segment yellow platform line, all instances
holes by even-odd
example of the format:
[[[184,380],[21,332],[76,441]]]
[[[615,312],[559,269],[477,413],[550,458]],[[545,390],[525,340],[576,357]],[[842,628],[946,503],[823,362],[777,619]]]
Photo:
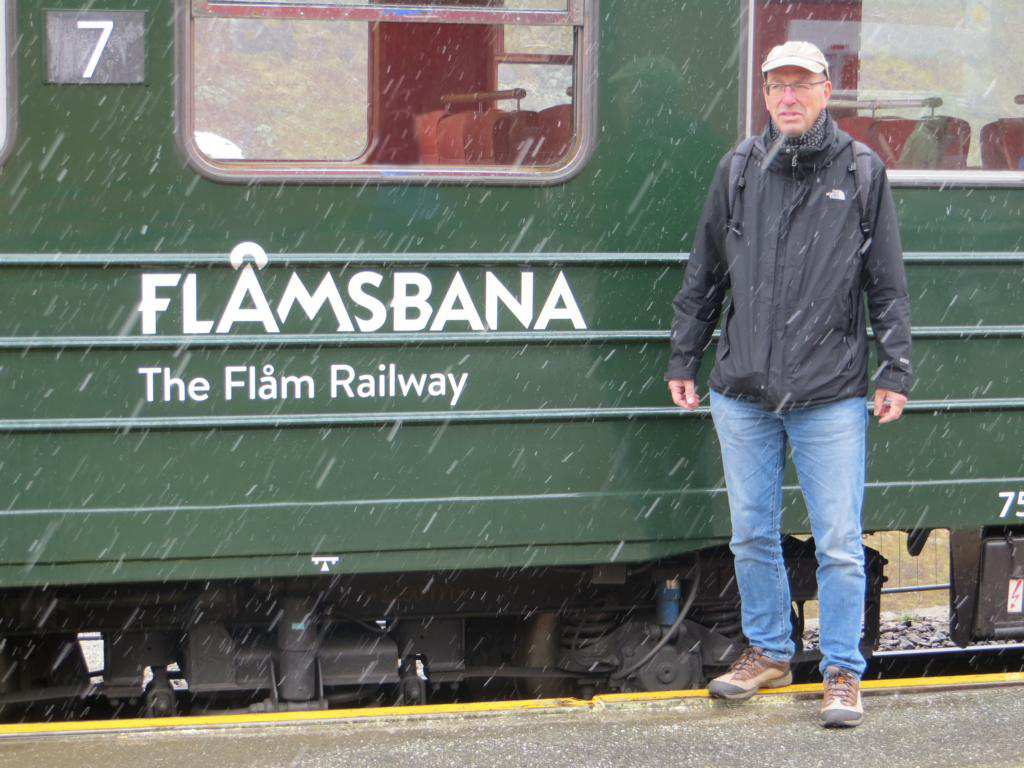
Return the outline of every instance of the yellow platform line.
[[[954,686],[976,686],[1024,683],[1024,672],[970,675],[925,677],[884,680],[862,680],[860,686],[863,692],[880,692],[909,689],[913,690]],[[615,694],[604,694],[596,696],[591,700],[596,704],[610,704],[628,702],[652,702],[678,699],[711,698],[706,690],[674,691]],[[822,683],[811,683],[785,686],[773,689],[761,689],[757,695],[800,694],[820,694],[823,688]]]
[[[553,710],[590,708],[590,701],[567,697],[563,698],[497,702],[485,702],[307,711],[218,715],[202,715],[182,717],[140,718],[106,721],[85,721],[54,723],[12,724],[0,725],[0,736],[16,736],[79,732],[102,732],[132,730],[158,730],[230,725],[249,725],[330,721],[430,715],[498,714],[534,710]]]
[[[149,730],[187,729],[220,726],[289,724],[369,719],[392,719],[410,716],[451,716],[479,714],[500,714],[530,711],[591,710],[620,703],[639,702],[656,702],[710,698],[704,689],[598,695],[589,700],[568,697],[562,698],[496,702],[485,702],[288,712],[127,719],[110,721],[85,721],[52,723],[0,724],[0,737]],[[997,673],[991,674],[862,681],[861,688],[866,693],[896,690],[921,690],[954,686],[974,686],[1024,684],[1024,673]],[[810,683],[761,690],[758,695],[793,695],[822,693],[822,683]]]

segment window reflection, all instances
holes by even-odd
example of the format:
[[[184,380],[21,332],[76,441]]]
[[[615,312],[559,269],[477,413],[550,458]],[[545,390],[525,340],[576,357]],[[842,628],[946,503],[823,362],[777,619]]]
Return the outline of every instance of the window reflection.
[[[787,39],[805,39],[817,44],[828,57],[834,89],[830,110],[842,128],[877,151],[888,168],[912,170],[1024,170],[1024,50],[1017,44],[1016,33],[1024,24],[1024,5],[1017,0],[820,0],[813,2],[758,0],[754,4],[754,50],[751,57],[751,76],[756,84],[760,79],[759,63],[771,47]],[[751,130],[760,131],[768,119],[755,89],[752,97]]]
[[[351,160],[361,156],[368,144],[368,98],[367,79],[369,47],[365,24],[330,21],[315,23],[296,21],[236,18],[201,18],[195,25],[194,50],[195,72],[195,128],[197,145],[212,159],[289,160]]]

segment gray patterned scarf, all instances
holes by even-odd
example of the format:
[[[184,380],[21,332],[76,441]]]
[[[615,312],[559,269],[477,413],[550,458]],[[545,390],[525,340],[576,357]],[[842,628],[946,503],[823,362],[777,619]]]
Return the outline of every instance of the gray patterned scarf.
[[[828,114],[827,110],[823,109],[816,121],[805,133],[798,137],[786,137],[782,144],[781,151],[787,154],[812,149],[820,148],[826,135],[827,129]],[[770,144],[774,144],[778,139],[780,134],[773,121],[769,120],[769,134]]]

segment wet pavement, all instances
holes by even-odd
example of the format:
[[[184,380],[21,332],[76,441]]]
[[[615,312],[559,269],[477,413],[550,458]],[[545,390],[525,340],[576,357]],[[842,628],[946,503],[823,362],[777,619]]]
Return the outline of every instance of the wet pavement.
[[[242,725],[119,733],[85,733],[0,739],[0,768],[70,764],[78,768],[324,768],[336,766],[479,766],[489,768],[615,766],[815,767],[1024,766],[1024,687],[975,690],[865,696],[867,719],[861,728],[843,731],[822,729],[817,723],[817,699],[798,695],[764,695],[744,704],[727,704],[706,699],[683,699],[526,711],[513,714],[442,715],[266,725]]]

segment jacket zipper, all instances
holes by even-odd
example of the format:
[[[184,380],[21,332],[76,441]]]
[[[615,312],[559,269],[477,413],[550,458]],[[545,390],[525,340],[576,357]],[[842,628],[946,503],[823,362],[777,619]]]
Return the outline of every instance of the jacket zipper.
[[[773,295],[768,352],[768,361],[764,389],[776,396],[782,396],[782,392],[773,392],[773,386],[775,365],[776,341],[778,334],[778,324],[783,305],[782,296],[784,265],[783,254],[785,242],[788,236],[789,224],[792,206],[792,202],[783,209],[779,224],[779,229],[776,241],[773,283]],[[795,163],[793,172],[795,181]]]
[[[769,342],[766,388],[771,392],[774,378],[773,373],[777,368],[779,388],[774,394],[784,403],[788,397],[784,390],[784,379],[785,361],[780,359],[778,367],[773,365],[779,318],[785,313],[785,271],[784,247],[788,239],[792,217],[803,198],[803,188],[796,175],[798,151],[794,150],[791,161],[791,178],[796,186],[789,203],[783,210],[776,247],[772,318],[771,325],[772,331]],[[785,349],[784,343],[780,348],[780,358]]]

